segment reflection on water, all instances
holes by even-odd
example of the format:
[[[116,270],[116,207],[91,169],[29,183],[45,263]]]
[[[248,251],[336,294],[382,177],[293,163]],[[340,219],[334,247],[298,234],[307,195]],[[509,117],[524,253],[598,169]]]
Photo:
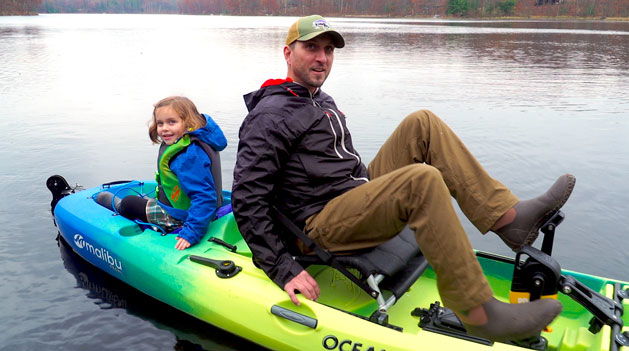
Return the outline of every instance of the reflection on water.
[[[207,324],[156,300],[144,294],[99,270],[73,252],[70,246],[59,235],[57,239],[65,269],[75,277],[77,287],[87,291],[86,296],[102,309],[123,309],[128,313],[150,322],[158,328],[172,333],[176,336],[173,349],[181,351],[220,350],[262,350],[260,347]],[[83,344],[79,349],[90,348],[90,345]],[[75,348],[71,345],[66,345],[66,349]]]
[[[188,95],[202,111],[210,114],[223,127],[230,146],[222,153],[224,186],[229,188],[235,160],[238,129],[246,113],[241,95],[257,88],[265,79],[285,76],[282,45],[286,30],[295,18],[150,15],[43,15],[35,17],[0,17],[0,150],[0,191],[6,200],[0,203],[0,249],[3,303],[0,313],[9,322],[0,322],[0,340],[9,340],[10,350],[43,348],[60,350],[66,339],[115,344],[121,348],[168,348],[183,326],[173,326],[174,332],[156,327],[150,316],[133,317],[95,308],[60,266],[58,252],[51,250],[56,231],[50,224],[50,195],[43,185],[50,174],[63,174],[69,181],[88,186],[119,179],[151,179],[158,149],[148,141],[147,126],[153,103],[170,94]],[[574,194],[564,208],[567,216],[558,231],[554,256],[566,268],[629,280],[629,259],[622,246],[627,241],[629,185],[629,22],[463,21],[372,19],[331,19],[346,37],[347,47],[336,51],[334,69],[324,87],[347,116],[356,148],[367,163],[404,115],[421,108],[431,109],[449,123],[488,170],[522,198],[538,196],[562,173],[573,172],[578,178]],[[475,248],[511,255],[492,233],[482,237],[466,220],[463,221]]]

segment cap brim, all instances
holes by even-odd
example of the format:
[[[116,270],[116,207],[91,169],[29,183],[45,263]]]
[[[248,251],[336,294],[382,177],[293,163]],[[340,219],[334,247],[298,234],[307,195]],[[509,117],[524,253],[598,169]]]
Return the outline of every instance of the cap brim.
[[[299,41],[306,41],[314,38],[320,35],[327,34],[332,38],[333,43],[336,48],[343,48],[345,45],[344,39],[341,35],[341,34],[336,31],[331,29],[332,30],[328,30],[311,33],[303,36],[297,39]]]

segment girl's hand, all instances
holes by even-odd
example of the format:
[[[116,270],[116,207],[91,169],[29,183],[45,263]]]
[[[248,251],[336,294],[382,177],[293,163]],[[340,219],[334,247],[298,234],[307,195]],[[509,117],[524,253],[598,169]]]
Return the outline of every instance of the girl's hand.
[[[175,246],[176,249],[181,250],[182,250],[186,249],[192,245],[186,240],[182,238],[178,237],[177,238],[177,242]]]

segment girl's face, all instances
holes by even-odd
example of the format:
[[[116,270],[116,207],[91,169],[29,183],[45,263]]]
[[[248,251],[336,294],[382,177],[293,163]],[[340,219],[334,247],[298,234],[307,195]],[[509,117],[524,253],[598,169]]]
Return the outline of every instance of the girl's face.
[[[171,145],[184,135],[186,128],[183,121],[170,106],[163,106],[155,110],[155,115],[157,130],[157,134],[164,143]]]

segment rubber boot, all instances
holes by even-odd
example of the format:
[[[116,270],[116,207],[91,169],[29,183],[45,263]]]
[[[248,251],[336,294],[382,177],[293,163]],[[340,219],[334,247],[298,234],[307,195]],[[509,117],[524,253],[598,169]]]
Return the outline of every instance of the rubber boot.
[[[112,207],[112,199],[114,198],[114,194],[110,192],[106,191],[99,192],[95,200],[97,203],[113,211],[115,210]],[[114,201],[114,204],[116,209],[115,211],[119,212],[121,199],[117,197],[116,197]]]
[[[485,311],[488,320],[485,324],[476,326],[467,324],[463,322],[468,334],[488,339],[494,341],[500,342],[521,340],[539,335],[542,330],[551,323],[554,319],[562,310],[562,306],[560,302],[554,299],[543,299],[521,304],[510,304],[499,301],[492,297],[492,299],[482,305]]]
[[[546,217],[551,213],[560,209],[568,199],[575,185],[576,179],[573,175],[567,174],[558,178],[555,183],[551,186],[547,192],[535,198],[518,202],[514,207],[516,211],[516,216],[513,222],[494,231],[512,250],[517,252],[525,245],[531,245],[538,237],[540,228],[548,218]]]

